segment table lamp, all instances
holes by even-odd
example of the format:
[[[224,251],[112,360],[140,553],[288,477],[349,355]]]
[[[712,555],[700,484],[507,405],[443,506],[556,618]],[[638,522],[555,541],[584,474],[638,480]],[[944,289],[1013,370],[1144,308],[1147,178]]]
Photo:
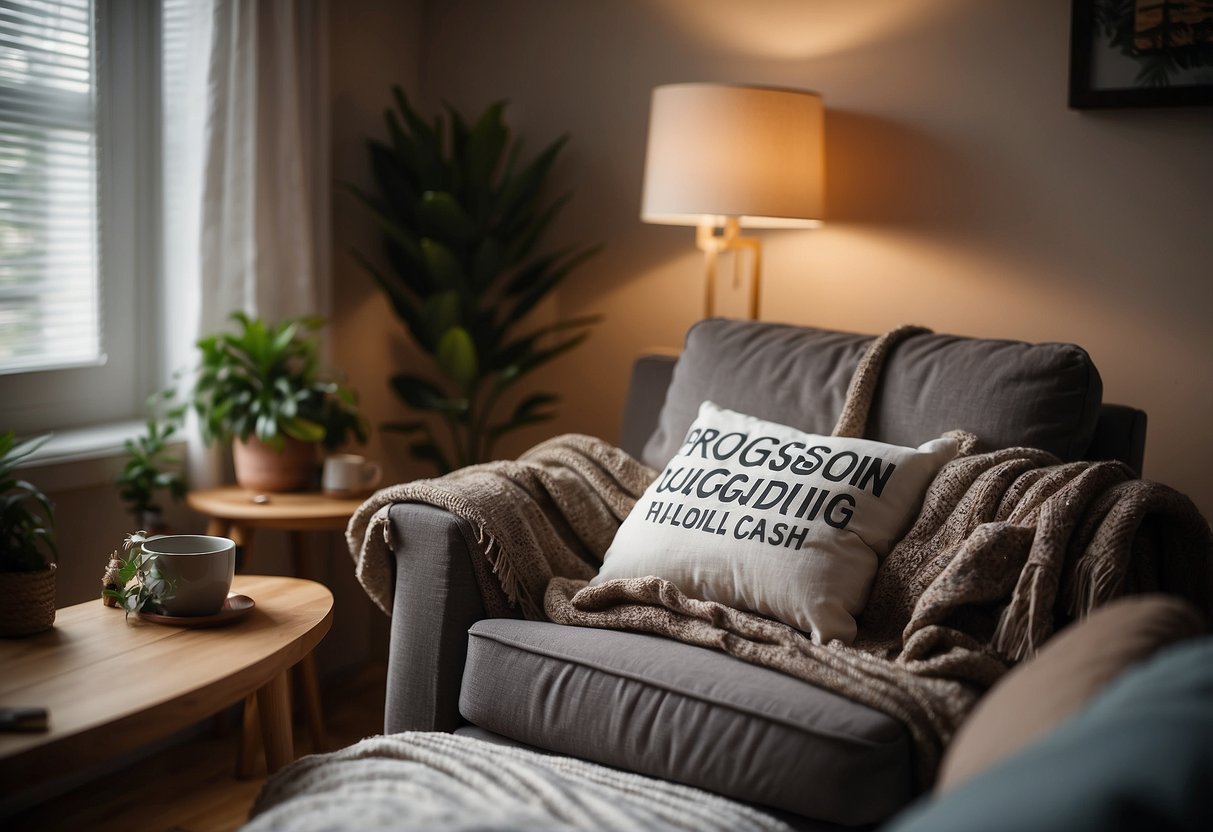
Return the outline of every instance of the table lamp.
[[[644,222],[697,227],[697,246],[705,252],[705,315],[713,316],[717,254],[726,251],[750,250],[750,318],[758,317],[761,249],[759,239],[740,236],[741,228],[810,228],[820,225],[824,200],[823,106],[818,93],[779,88],[712,83],[687,83],[658,86],[652,94],[641,216]]]

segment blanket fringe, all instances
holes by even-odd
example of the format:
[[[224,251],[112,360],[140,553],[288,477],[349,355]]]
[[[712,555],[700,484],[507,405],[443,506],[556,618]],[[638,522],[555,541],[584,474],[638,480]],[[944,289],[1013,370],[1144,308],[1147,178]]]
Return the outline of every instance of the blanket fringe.
[[[993,648],[1001,656],[1013,662],[1019,662],[1033,656],[1038,648],[1050,635],[1052,628],[1052,609],[1041,609],[1040,599],[1045,596],[1045,576],[1038,564],[1030,563],[1025,565],[1010,601],[1001,613],[992,641]]]
[[[1108,560],[1089,557],[1081,557],[1074,566],[1073,591],[1069,604],[1068,612],[1075,617],[1084,616],[1098,605],[1118,594],[1124,580],[1124,571]]]

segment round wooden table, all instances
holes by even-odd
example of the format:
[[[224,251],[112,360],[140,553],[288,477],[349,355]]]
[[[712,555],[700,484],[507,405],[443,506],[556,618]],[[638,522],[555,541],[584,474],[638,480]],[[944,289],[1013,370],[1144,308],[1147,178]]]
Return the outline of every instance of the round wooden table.
[[[253,560],[253,544],[257,528],[287,531],[293,570],[296,576],[307,577],[304,553],[304,535],[309,532],[344,531],[350,517],[363,502],[363,497],[339,498],[329,497],[317,492],[279,493],[259,493],[233,485],[219,488],[192,490],[187,495],[187,504],[196,511],[208,517],[208,534],[231,537],[241,549],[241,571],[247,571]],[[309,654],[299,665],[305,709],[315,749],[319,751],[326,750],[326,732],[314,658]],[[247,754],[242,754],[241,773],[249,774],[251,763]]]
[[[310,654],[332,625],[332,592],[318,583],[289,577],[240,575],[233,582],[232,591],[251,597],[256,605],[243,617],[223,627],[199,629],[151,623],[95,600],[58,610],[53,628],[30,638],[0,640],[0,706],[44,707],[50,712],[48,732],[0,735],[0,795],[9,796],[18,790],[114,757],[185,728],[252,694],[257,703],[268,771],[275,771],[294,759],[287,671]]]

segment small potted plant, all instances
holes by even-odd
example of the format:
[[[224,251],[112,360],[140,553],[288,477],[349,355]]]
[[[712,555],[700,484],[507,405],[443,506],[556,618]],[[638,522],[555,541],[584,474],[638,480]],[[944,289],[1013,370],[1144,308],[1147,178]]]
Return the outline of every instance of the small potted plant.
[[[197,344],[202,356],[192,398],[206,442],[233,440],[233,459],[237,482],[246,489],[270,492],[304,490],[313,484],[317,467],[316,449],[319,444],[334,450],[352,436],[362,443],[367,437],[366,421],[359,412],[354,392],[322,374],[319,364],[317,341],[313,333],[324,323],[315,317],[294,318],[272,325],[239,312],[230,316],[239,328],[235,333],[220,333],[201,339]]]
[[[55,566],[54,513],[50,500],[33,484],[17,478],[15,471],[19,463],[40,447],[50,437],[44,436],[18,444],[14,432],[0,433],[0,600],[0,637],[31,635],[53,627],[55,612]]]
[[[111,554],[108,567],[103,577],[103,601],[106,606],[123,608],[126,613],[146,611],[156,613],[162,612],[162,603],[172,598],[173,587],[160,573],[156,563],[156,555],[144,552],[142,546],[149,539],[148,531],[141,530],[127,535],[123,544],[123,556],[116,551]]]
[[[186,486],[180,471],[180,459],[169,452],[169,444],[180,429],[184,415],[184,405],[172,406],[161,416],[156,412],[161,404],[171,403],[174,392],[170,390],[155,394],[149,402],[149,410],[153,413],[147,421],[144,433],[125,442],[125,463],[116,480],[121,498],[126,502],[138,528],[147,529],[152,533],[164,533],[163,508],[156,499],[161,492],[167,492],[172,499],[180,499],[186,493]]]

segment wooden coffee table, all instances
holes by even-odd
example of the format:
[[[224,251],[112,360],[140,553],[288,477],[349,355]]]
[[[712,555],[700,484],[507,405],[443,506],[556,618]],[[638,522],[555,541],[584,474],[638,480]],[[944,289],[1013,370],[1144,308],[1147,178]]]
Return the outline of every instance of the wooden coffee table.
[[[148,623],[96,600],[58,610],[54,629],[26,639],[0,640],[0,706],[41,706],[49,709],[49,732],[0,735],[0,797],[9,797],[19,790],[121,754],[194,724],[255,692],[268,768],[272,772],[294,759],[287,671],[312,651],[331,627],[333,598],[326,586],[292,577],[238,575],[233,582],[233,591],[253,598],[256,607],[235,623],[212,629],[194,629]]]

